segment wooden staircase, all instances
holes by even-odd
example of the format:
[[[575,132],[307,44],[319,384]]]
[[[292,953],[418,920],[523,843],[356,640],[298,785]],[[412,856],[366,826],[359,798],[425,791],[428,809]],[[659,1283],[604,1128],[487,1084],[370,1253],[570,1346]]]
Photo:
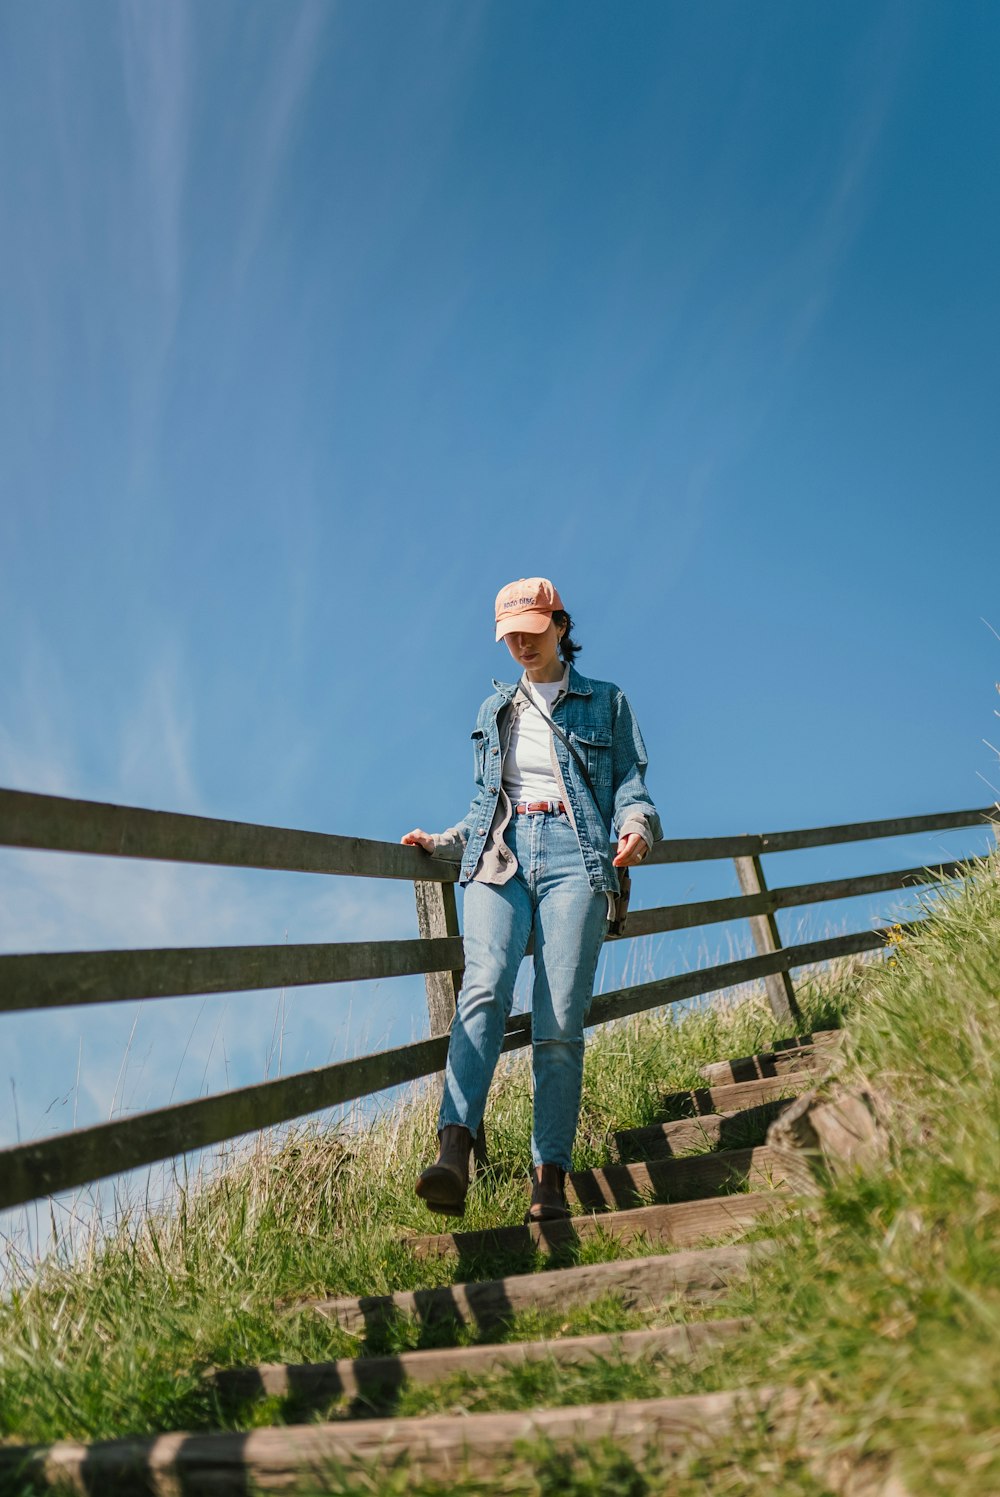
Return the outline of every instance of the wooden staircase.
[[[520,1436],[545,1435],[556,1448],[610,1434],[624,1450],[684,1454],[748,1418],[795,1422],[804,1416],[796,1394],[764,1388],[504,1414],[392,1418],[406,1384],[450,1377],[458,1364],[480,1377],[490,1368],[606,1357],[607,1338],[580,1334],[512,1348],[508,1323],[515,1308],[566,1307],[610,1294],[658,1323],[613,1338],[616,1356],[650,1358],[668,1367],[708,1355],[734,1327],[718,1319],[727,1290],[767,1248],[767,1217],[795,1209],[795,1191],[816,1185],[801,1159],[825,1126],[848,1148],[877,1122],[860,1097],[850,1118],[837,1120],[838,1105],[788,1113],[775,1149],[766,1145],[768,1127],[823,1070],[837,1034],[801,1035],[762,1054],[720,1060],[704,1068],[704,1086],[665,1100],[664,1122],[611,1135],[617,1157],[569,1181],[577,1212],[570,1224],[553,1228],[419,1234],[391,1258],[421,1290],[352,1300],[331,1292],[286,1312],[353,1328],[358,1355],[322,1366],[229,1368],[212,1373],[218,1390],[249,1387],[251,1398],[285,1397],[285,1425],[234,1436],[220,1427],[278,1417],[266,1403],[218,1411],[219,1432],[44,1447],[0,1446],[0,1495],[59,1486],[80,1492],[238,1493],[326,1489],[321,1471],[401,1458],[447,1485],[461,1469],[494,1470]],[[0,787],[0,847],[190,865],[406,881],[415,893],[419,938],[98,951],[54,951],[0,954],[0,1014],[425,975],[429,1036],[398,1046],[0,1147],[0,1211],[17,1208],[405,1086],[442,1071],[464,967],[454,863],[395,842],[110,804]],[[995,806],[774,831],[665,839],[651,850],[647,866],[734,861],[741,895],[636,909],[626,938],[749,920],[755,955],[630,984],[594,997],[586,1025],[594,1028],[762,982],[773,1014],[785,1026],[800,1014],[790,973],[880,951],[920,930],[929,916],[782,947],[776,920],[780,912],[964,879],[978,864],[970,859],[771,887],[763,874],[784,853],[998,824]],[[408,1341],[391,1323],[401,1312],[435,1325],[432,1349],[383,1355]],[[504,1026],[505,1053],[531,1044],[531,1015],[516,1014]],[[330,1388],[345,1390],[350,1410],[322,1406]],[[344,1353],[344,1334],[301,1344]],[[463,1346],[462,1321],[474,1322],[480,1346]],[[129,1409],[110,1422],[117,1429],[142,1418]],[[366,1473],[345,1490],[375,1492]],[[800,1426],[788,1448],[810,1449]],[[191,1368],[176,1373],[186,1390]]]
[[[651,1361],[668,1368],[698,1363],[747,1329],[744,1319],[702,1317],[748,1269],[775,1250],[761,1230],[797,1204],[764,1137],[770,1122],[824,1070],[840,1036],[828,1031],[786,1042],[770,1053],[721,1061],[706,1067],[706,1086],[662,1098],[669,1122],[613,1134],[620,1162],[570,1175],[567,1189],[576,1212],[568,1222],[415,1235],[405,1241],[417,1260],[458,1259],[460,1282],[361,1298],[331,1295],[284,1306],[285,1314],[323,1317],[359,1338],[358,1356],[324,1363],[213,1369],[209,1375],[221,1402],[288,1398],[298,1422],[245,1433],[172,1434],[87,1445],[68,1443],[28,1451],[0,1450],[0,1490],[17,1461],[39,1488],[61,1483],[78,1492],[221,1494],[328,1490],[328,1473],[408,1459],[414,1479],[427,1474],[442,1483],[498,1469],[520,1441],[543,1436],[557,1448],[607,1436],[634,1457],[652,1449],[664,1460],[705,1450],[753,1419],[795,1438],[809,1412],[800,1392],[769,1387],[516,1412],[392,1418],[393,1401],[405,1383],[435,1384],[458,1373],[479,1376],[535,1362],[578,1364],[595,1358]],[[500,1340],[512,1315],[523,1310],[571,1309],[609,1295],[629,1309],[672,1314],[675,1324],[634,1331],[513,1343]],[[480,1343],[376,1356],[380,1332],[400,1316],[413,1317],[444,1341],[449,1327],[474,1326]],[[336,1399],[350,1399],[345,1416],[307,1422]],[[584,1244],[589,1257],[606,1250],[606,1261],[574,1262]]]

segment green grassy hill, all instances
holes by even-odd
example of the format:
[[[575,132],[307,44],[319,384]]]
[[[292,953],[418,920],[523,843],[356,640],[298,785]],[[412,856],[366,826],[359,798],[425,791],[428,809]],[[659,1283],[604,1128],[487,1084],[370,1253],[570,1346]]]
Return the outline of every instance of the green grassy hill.
[[[883,1100],[890,1138],[889,1155],[867,1171],[841,1174],[794,1211],[721,1240],[769,1238],[779,1247],[719,1297],[697,1303],[668,1295],[655,1309],[628,1307],[612,1293],[584,1305],[513,1311],[499,1328],[390,1315],[360,1334],[310,1309],[310,1301],[552,1270],[552,1260],[484,1249],[477,1258],[419,1257],[406,1238],[440,1229],[411,1192],[433,1143],[437,1095],[419,1093],[363,1131],[298,1130],[276,1150],[262,1143],[213,1182],[184,1194],[176,1210],[148,1217],[134,1212],[72,1264],[52,1258],[0,1307],[0,1436],[5,1444],[103,1440],[168,1431],[235,1430],[381,1414],[404,1417],[604,1404],[764,1386],[803,1390],[822,1417],[805,1433],[759,1419],[670,1461],[596,1440],[566,1448],[538,1440],[494,1461],[493,1477],[438,1480],[405,1469],[333,1470],[296,1490],[375,1494],[400,1492],[627,1493],[809,1494],[843,1490],[834,1457],[878,1475],[890,1462],[908,1492],[994,1497],[1000,1487],[1000,867],[996,858],[977,864],[972,879],[945,892],[924,929],[897,942],[889,960],[851,963],[798,980],[805,1028],[846,1030],[834,1062],[841,1084],[874,1088]],[[785,1036],[757,997],[686,1014],[652,1013],[595,1031],[589,1041],[583,1113],[574,1165],[580,1170],[616,1162],[615,1133],[663,1119],[662,1094],[703,1085],[703,1063],[769,1049]],[[574,1365],[552,1359],[394,1386],[390,1398],[236,1389],[205,1371],[276,1363],[301,1364],[461,1344],[551,1340],[737,1317],[753,1323],[692,1359],[611,1352]],[[473,1185],[463,1230],[518,1223],[524,1212],[530,1114],[527,1057],[521,1054],[498,1074],[487,1120],[492,1165]],[[598,1234],[562,1249],[555,1266],[671,1252],[671,1247]],[[6,1475],[4,1491],[35,1492],[44,1481]],[[763,1124],[749,1117],[745,1144],[763,1143]]]

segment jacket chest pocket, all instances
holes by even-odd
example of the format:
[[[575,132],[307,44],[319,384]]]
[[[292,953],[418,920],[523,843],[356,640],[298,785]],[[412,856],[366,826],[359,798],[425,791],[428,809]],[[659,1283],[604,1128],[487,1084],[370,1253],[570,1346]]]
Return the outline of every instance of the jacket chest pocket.
[[[484,732],[477,729],[470,734],[473,748],[475,772],[477,779],[481,781],[484,779],[488,741]]]
[[[574,748],[586,765],[595,786],[612,784],[612,746],[610,729],[595,727],[586,727],[578,729],[570,730],[569,737]]]

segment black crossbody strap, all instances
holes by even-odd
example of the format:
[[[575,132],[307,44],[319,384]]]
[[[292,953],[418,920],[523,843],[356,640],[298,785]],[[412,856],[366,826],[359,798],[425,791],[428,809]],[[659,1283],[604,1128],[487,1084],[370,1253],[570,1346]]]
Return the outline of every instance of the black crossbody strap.
[[[583,760],[568,738],[547,713],[537,704],[524,687],[523,681],[519,680],[517,686],[531,706],[535,708],[564,743],[575,760],[582,774],[589,791],[600,814],[600,806],[594,786],[586,766]]]

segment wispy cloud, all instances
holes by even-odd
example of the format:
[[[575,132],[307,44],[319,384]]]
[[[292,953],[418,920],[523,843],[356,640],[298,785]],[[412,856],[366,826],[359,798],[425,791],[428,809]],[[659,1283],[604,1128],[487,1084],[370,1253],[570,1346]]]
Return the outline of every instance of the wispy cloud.
[[[203,806],[195,782],[194,761],[194,709],[189,697],[191,673],[185,669],[176,646],[169,646],[149,668],[142,681],[141,696],[122,726],[117,793],[124,799],[147,805],[166,791],[173,806],[189,812],[202,812]]]
[[[127,103],[132,129],[136,196],[142,207],[140,222],[147,229],[152,260],[168,307],[175,313],[180,293],[183,202],[190,133],[192,64],[189,10],[184,0],[167,5],[149,5],[140,0],[121,0],[122,50]]]
[[[130,147],[123,191],[115,195],[118,233],[130,249],[128,260],[139,297],[135,305],[123,301],[129,319],[118,330],[130,374],[128,444],[131,488],[142,493],[155,471],[165,413],[166,389],[189,270],[184,221],[193,116],[194,56],[190,7],[186,0],[154,6],[139,0],[120,0],[121,55]]]
[[[404,884],[9,850],[0,852],[0,951],[14,952],[384,939],[417,934],[412,889]],[[6,1061],[0,1098],[0,1142],[68,1126],[70,1096],[82,1123],[106,1118],[113,1108],[140,1109],[258,1079],[264,1074],[278,1003],[276,992],[259,992],[0,1016]],[[186,673],[175,651],[152,663],[142,692],[118,718],[105,717],[103,763],[118,765],[117,778],[96,783],[81,772],[72,733],[60,734],[58,724],[69,713],[66,684],[40,646],[20,690],[11,692],[12,720],[30,728],[0,730],[0,784],[192,811],[203,811],[196,761],[197,721],[185,694]],[[419,980],[389,984],[347,984],[292,991],[283,1003],[286,1069],[321,1064],[403,1027],[407,1039]],[[75,1077],[82,1044],[84,1054],[78,1089]]]
[[[276,50],[269,82],[263,87],[261,107],[256,115],[257,127],[250,144],[250,176],[242,231],[236,257],[236,275],[242,280],[261,236],[296,123],[307,96],[322,49],[323,35],[336,9],[325,0],[308,0],[297,7],[285,44]]]
[[[81,722],[79,689],[31,616],[23,616],[18,628],[21,641],[18,676],[7,683],[0,725],[0,785],[49,793],[165,805],[192,813],[201,809],[194,768],[194,716],[186,693],[191,676],[175,643],[167,639],[148,658],[137,699],[122,701],[109,692],[100,714]],[[96,749],[87,768],[82,767],[89,747]],[[88,731],[97,741],[86,743]]]
[[[75,736],[71,731],[73,704],[57,664],[31,620],[24,617],[21,622],[20,676],[18,681],[7,681],[3,714],[0,718],[0,785],[51,794],[70,794],[75,777]]]
[[[850,109],[839,154],[826,195],[793,260],[796,296],[791,300],[785,339],[785,356],[791,363],[802,350],[825,311],[834,288],[837,271],[863,225],[874,191],[879,148],[892,110],[904,57],[907,31],[896,8],[890,7],[881,20],[873,37],[868,37],[849,83]]]

